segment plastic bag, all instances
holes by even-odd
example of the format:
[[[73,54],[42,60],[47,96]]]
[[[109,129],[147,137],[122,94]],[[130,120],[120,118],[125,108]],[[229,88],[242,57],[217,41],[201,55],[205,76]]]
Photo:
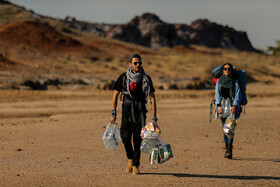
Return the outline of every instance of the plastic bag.
[[[237,120],[236,120],[234,115],[230,115],[226,120],[225,124],[223,128],[223,130],[226,136],[230,138],[234,137],[235,133],[236,126],[237,124]]]
[[[120,131],[117,125],[117,123],[114,124],[110,123],[107,126],[107,127],[103,135],[102,139],[107,150],[116,150],[120,141],[121,137],[120,136]]]
[[[141,147],[140,148],[141,152],[144,152],[148,154],[152,152],[154,148],[157,144],[157,141],[159,140],[155,139],[143,139],[141,143]]]
[[[170,144],[167,143],[159,139],[156,146],[154,148],[150,154],[149,159],[149,163],[152,164],[161,164],[165,162],[171,158],[174,157]]]
[[[142,140],[140,150],[148,154],[152,152],[155,146],[157,145],[160,133],[161,133],[161,130],[158,124],[153,120],[153,121],[148,122],[144,128],[142,128],[141,132],[141,136]]]
[[[155,120],[149,122],[145,125],[146,126],[142,128],[141,133],[141,138],[144,139],[144,138],[147,139],[159,139],[159,136],[161,132],[161,130],[159,126],[156,121],[153,121]]]
[[[222,98],[221,102],[221,106],[223,110],[222,113],[221,115],[220,113],[220,118],[226,118],[230,116],[231,114],[231,103],[229,98],[226,99]]]

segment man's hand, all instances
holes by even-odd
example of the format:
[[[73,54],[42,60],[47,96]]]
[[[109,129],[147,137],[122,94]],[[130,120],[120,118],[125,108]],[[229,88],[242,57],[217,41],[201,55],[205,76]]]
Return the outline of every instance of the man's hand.
[[[111,116],[110,121],[112,124],[115,124],[116,120],[116,117]]]
[[[234,114],[235,114],[236,110],[236,106],[232,106],[231,109],[231,113]]]
[[[221,106],[219,106],[218,109],[218,114],[222,114],[222,110],[223,110]]]

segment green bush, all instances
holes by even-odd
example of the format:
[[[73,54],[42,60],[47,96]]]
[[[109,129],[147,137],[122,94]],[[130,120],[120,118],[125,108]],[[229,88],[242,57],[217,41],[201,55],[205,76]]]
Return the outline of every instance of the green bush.
[[[277,40],[276,43],[276,47],[270,46],[267,47],[267,52],[271,53],[273,56],[280,56],[280,40]]]

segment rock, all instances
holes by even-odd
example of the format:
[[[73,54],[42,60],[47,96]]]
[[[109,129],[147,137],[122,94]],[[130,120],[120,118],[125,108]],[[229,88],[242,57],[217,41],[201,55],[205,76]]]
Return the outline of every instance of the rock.
[[[246,32],[238,31],[237,31],[230,27],[217,24],[206,19],[198,19],[190,24],[190,26],[193,30],[191,31],[193,31],[190,36],[190,43],[210,47],[218,47],[225,48],[242,50],[247,51],[256,51],[251,44],[247,36]]]
[[[189,25],[185,24],[171,24],[163,22],[159,17],[154,14],[146,13],[141,16],[136,16],[129,22],[127,24],[117,25],[113,27],[106,33],[106,37],[111,38],[118,39],[123,41],[140,45],[153,48],[168,47],[180,46],[187,47],[191,44],[201,45],[209,47],[235,49],[247,51],[256,51],[250,42],[246,33],[246,32],[237,31],[230,27],[217,24],[206,19],[199,19],[193,22]]]
[[[206,88],[206,84],[204,82],[200,81],[191,81],[186,87],[186,89],[197,90],[207,89]]]
[[[154,48],[167,47],[172,47],[178,45],[188,46],[189,45],[179,38],[176,32],[175,25],[166,23],[159,19],[159,17],[153,14],[146,13],[141,16],[137,16],[132,19],[128,24],[118,25],[114,27],[106,33],[106,37],[111,38],[122,40],[127,42],[141,45]]]
[[[177,84],[170,84],[168,88],[168,89],[173,90],[178,90],[179,88]]]
[[[41,83],[38,81],[26,80],[24,83],[24,85],[29,87],[33,90],[47,90],[47,84],[43,83]]]
[[[113,89],[115,82],[114,80],[108,80],[110,81],[101,82],[97,85],[97,89],[104,90],[113,90]]]

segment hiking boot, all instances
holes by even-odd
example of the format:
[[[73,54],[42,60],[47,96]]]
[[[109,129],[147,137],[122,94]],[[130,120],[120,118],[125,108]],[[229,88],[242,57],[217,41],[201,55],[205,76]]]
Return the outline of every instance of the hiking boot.
[[[131,173],[132,171],[132,163],[133,159],[128,159],[128,163],[126,167],[126,171],[127,173]]]
[[[228,145],[226,145],[226,148],[225,146],[226,151],[224,155],[224,158],[227,158],[228,152]]]
[[[228,145],[227,148],[227,152],[226,156],[228,159],[232,159],[232,148],[233,146],[232,145]]]
[[[133,166],[132,167],[132,173],[133,175],[140,174],[140,172],[139,167]]]

